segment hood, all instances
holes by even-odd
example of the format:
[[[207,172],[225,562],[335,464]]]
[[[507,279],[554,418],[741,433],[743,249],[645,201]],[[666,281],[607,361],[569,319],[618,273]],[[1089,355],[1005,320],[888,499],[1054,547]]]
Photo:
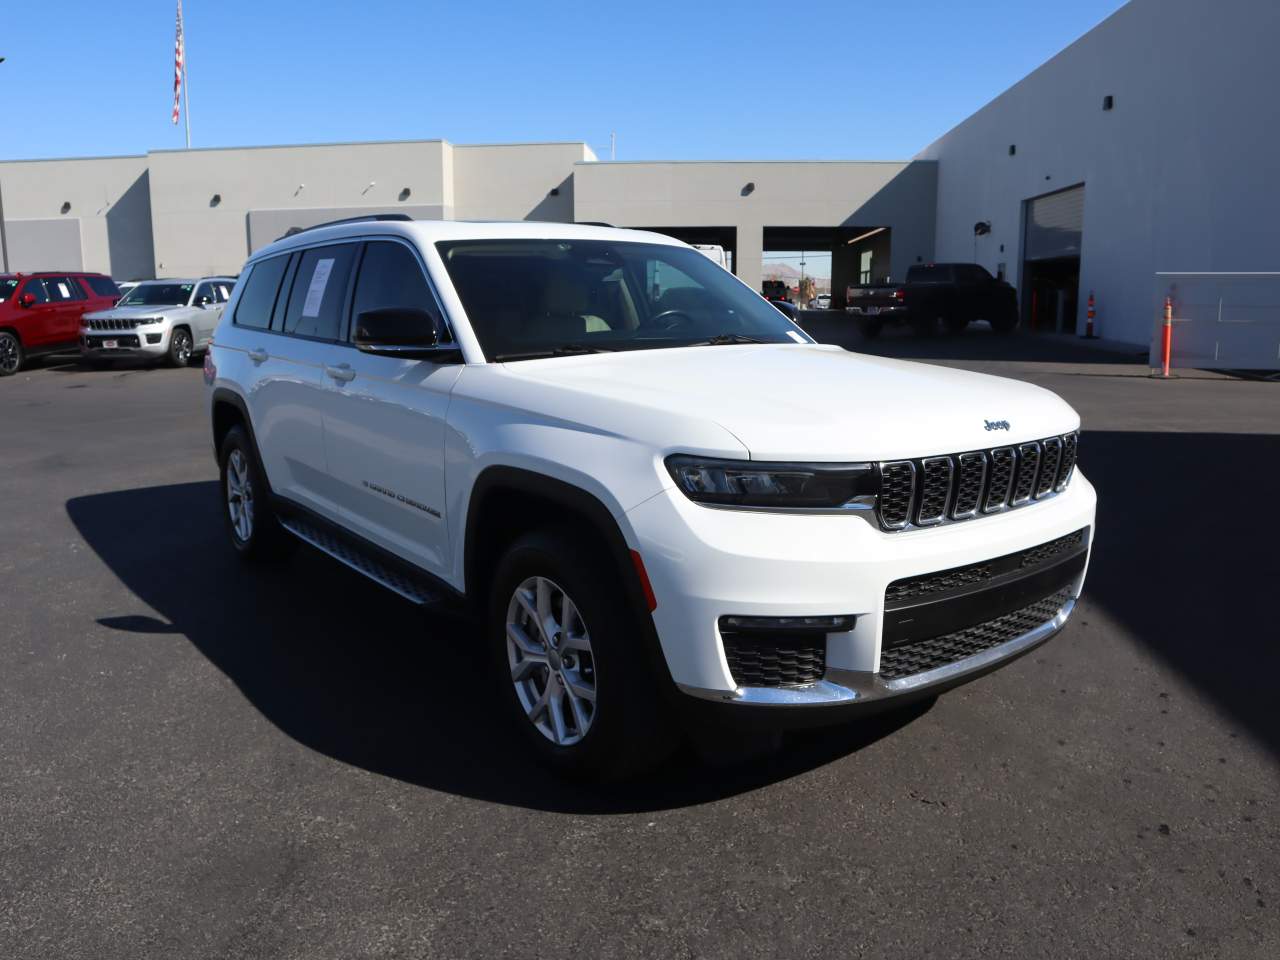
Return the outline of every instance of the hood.
[[[835,346],[778,344],[693,347],[549,359],[506,364],[508,374],[583,394],[585,410],[593,397],[659,409],[676,417],[709,419],[734,435],[756,460],[864,461],[926,456],[989,448],[1068,432],[1079,427],[1078,414],[1055,394],[1027,383],[939,366],[860,355]]]
[[[182,311],[190,309],[184,306],[170,305],[156,305],[154,306],[139,306],[117,307],[107,310],[87,313],[83,316],[87,319],[121,319],[126,320],[149,317],[160,317],[172,315],[175,311]]]

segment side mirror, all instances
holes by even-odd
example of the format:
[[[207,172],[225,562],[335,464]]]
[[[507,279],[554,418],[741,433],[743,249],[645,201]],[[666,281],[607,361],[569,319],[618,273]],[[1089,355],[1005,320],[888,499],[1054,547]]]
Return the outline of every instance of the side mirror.
[[[18,298],[18,305],[24,308],[29,308],[35,305],[36,301],[35,295],[31,293],[24,293]]]
[[[391,307],[362,312],[356,319],[352,338],[355,346],[363,352],[407,359],[431,359],[439,361],[447,354],[458,354],[457,348],[451,344],[440,344],[440,332],[435,315],[425,310],[405,307]]]

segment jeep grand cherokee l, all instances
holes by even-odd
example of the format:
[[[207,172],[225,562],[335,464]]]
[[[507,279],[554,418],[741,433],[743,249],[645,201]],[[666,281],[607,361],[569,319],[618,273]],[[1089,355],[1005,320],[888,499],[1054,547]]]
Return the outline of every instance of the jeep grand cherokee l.
[[[112,309],[84,315],[80,333],[81,358],[92,364],[102,364],[115,358],[135,357],[160,361],[175,367],[185,367],[193,354],[206,350],[235,283],[233,278],[215,276],[195,279],[173,279],[146,281],[135,284]]]
[[[953,687],[1028,651],[1063,627],[1081,590],[1093,535],[1095,494],[1075,466],[1079,417],[1062,399],[1035,386],[952,369],[863,356],[816,343],[757,294],[695,250],[663,235],[583,225],[428,222],[372,218],[302,231],[253,255],[205,357],[214,445],[221,470],[220,498],[231,545],[245,559],[276,557],[303,540],[417,604],[461,602],[483,617],[483,639],[506,713],[531,749],[566,772],[608,776],[653,763],[691,723],[749,727],[832,723]]]

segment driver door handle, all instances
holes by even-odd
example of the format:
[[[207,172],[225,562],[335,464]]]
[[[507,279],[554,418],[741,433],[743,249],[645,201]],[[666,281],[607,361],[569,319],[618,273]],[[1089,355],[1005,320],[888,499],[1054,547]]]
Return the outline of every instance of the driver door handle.
[[[351,368],[349,364],[344,363],[336,366],[325,365],[325,373],[334,380],[341,382],[349,382],[355,378],[356,372]]]
[[[260,364],[266,361],[269,357],[268,353],[264,350],[260,349],[253,349],[246,352],[249,359],[256,364]]]

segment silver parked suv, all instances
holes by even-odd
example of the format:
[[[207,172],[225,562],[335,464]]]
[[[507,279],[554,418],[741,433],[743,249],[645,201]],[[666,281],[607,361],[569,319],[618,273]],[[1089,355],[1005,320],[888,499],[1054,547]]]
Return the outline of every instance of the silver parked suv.
[[[140,282],[111,309],[84,315],[80,332],[81,357],[94,365],[116,357],[142,357],[163,360],[172,366],[185,366],[194,353],[207,349],[235,283],[235,278],[218,276],[198,279],[171,279]]]

